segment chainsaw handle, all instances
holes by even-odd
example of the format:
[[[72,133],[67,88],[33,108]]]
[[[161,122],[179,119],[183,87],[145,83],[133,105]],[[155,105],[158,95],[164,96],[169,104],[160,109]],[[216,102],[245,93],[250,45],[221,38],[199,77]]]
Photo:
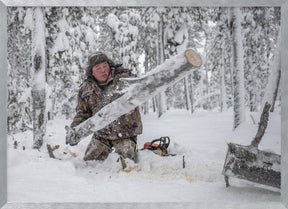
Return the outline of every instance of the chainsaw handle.
[[[161,143],[162,141],[165,146],[166,148],[167,149],[170,143],[170,138],[167,136],[163,137],[161,137],[160,140],[163,139],[164,139],[164,143],[162,140]],[[166,141],[167,139],[167,143]]]
[[[152,146],[155,142],[159,142],[158,146],[157,145],[157,149],[159,147],[162,147],[164,144],[166,149],[167,149],[170,143],[170,138],[167,136],[163,137],[161,137],[158,139],[153,140],[150,144],[149,147],[153,147]]]

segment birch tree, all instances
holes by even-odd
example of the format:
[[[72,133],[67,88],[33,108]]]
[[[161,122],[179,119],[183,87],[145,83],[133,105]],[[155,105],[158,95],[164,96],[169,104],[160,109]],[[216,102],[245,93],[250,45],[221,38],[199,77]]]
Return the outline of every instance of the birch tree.
[[[234,115],[234,124],[233,126],[235,130],[245,119],[245,100],[244,95],[245,97],[244,86],[244,69],[243,54],[243,50],[241,30],[241,15],[240,8],[234,8],[236,7],[230,9],[230,24],[232,48],[232,58],[233,80],[233,87],[234,95],[233,93],[234,105],[233,109]]]
[[[40,149],[43,143],[43,137],[45,136],[46,128],[46,119],[45,108],[46,110],[45,87],[46,82],[45,79],[45,27],[43,9],[38,7],[39,8],[34,8],[33,15],[33,19],[32,48],[32,57],[34,74],[33,76],[32,97],[33,103],[32,101],[33,111],[32,115],[33,121],[33,148]]]

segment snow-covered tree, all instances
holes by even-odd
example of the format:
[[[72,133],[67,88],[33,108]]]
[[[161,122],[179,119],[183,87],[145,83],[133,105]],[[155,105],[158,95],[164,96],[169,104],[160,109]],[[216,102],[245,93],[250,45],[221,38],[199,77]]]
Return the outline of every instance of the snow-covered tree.
[[[7,81],[8,89],[8,109],[7,122],[8,132],[13,132],[24,131],[28,129],[32,129],[32,113],[31,84],[32,73],[31,66],[32,66],[31,59],[31,34],[32,16],[32,12],[31,8],[16,7],[10,7],[6,10],[8,10],[8,47],[8,83]]]
[[[159,8],[157,12],[158,16],[157,38],[157,65],[158,65],[162,64],[165,60],[164,49],[164,17],[163,17],[165,10],[164,8]],[[165,92],[160,92],[158,96],[156,97],[158,101],[158,117],[161,117],[166,111],[166,97]]]
[[[280,13],[279,9],[275,8],[243,8],[244,14],[245,14],[243,23],[242,23],[244,31],[244,40],[243,44],[244,48],[245,87],[246,91],[246,97],[249,103],[250,111],[257,111],[261,109],[260,107],[261,105],[265,90],[269,73],[270,65],[270,61],[273,56],[274,51],[276,43],[277,36],[279,29],[279,24],[280,18],[278,13]]]
[[[47,51],[48,63],[48,72],[47,70],[49,88],[47,91],[49,102],[48,110],[51,118],[55,117],[64,116],[68,119],[72,117],[75,113],[76,99],[77,99],[76,95],[81,83],[85,78],[85,70],[89,55],[91,55],[99,50],[98,33],[98,28],[96,24],[96,20],[93,15],[97,14],[99,11],[97,8],[93,9],[73,7],[71,8],[57,8],[53,7],[46,10],[47,16],[47,24],[48,32],[50,35],[47,41],[49,45],[49,50]]]
[[[33,73],[33,84],[32,89],[33,109],[33,148],[40,149],[41,145],[42,146],[46,130],[46,119],[47,121],[46,112],[46,104],[45,85],[46,87],[45,70],[46,67],[45,62],[46,57],[45,54],[45,48],[46,44],[45,39],[45,31],[44,14],[43,9],[38,7],[33,9],[33,22],[32,45],[33,43],[32,49]]]
[[[137,68],[139,64],[139,54],[138,56],[139,50],[138,46],[139,32],[138,23],[140,22],[141,18],[137,10],[132,8],[128,10],[127,8],[123,9],[117,8],[107,16],[106,21],[107,25],[111,28],[115,40],[117,44],[115,48],[119,54],[124,66],[134,70],[135,73],[137,73]]]
[[[230,26],[232,38],[232,53],[233,75],[233,89],[234,107],[233,105],[234,113],[234,124],[233,126],[235,130],[245,119],[245,100],[244,95],[245,97],[244,80],[244,74],[243,47],[241,31],[241,25],[242,15],[240,9],[240,8],[233,7],[235,8],[231,8],[230,14],[231,16],[230,22]]]
[[[231,84],[230,79],[231,75],[230,66],[231,48],[230,41],[230,35],[229,37],[230,32],[228,26],[228,8],[214,8],[214,14],[218,14],[213,16],[212,20],[214,25],[212,31],[213,31],[211,44],[209,47],[211,51],[208,62],[208,65],[211,70],[210,83],[209,87],[214,95],[220,95],[215,98],[217,103],[216,106],[219,106],[221,111],[225,110],[227,107],[231,106],[231,102],[229,100],[229,95],[231,95]]]
[[[242,24],[244,54],[242,51],[244,64],[244,85],[237,83],[239,74],[234,68],[240,59],[234,59],[235,63],[230,61],[233,52],[239,54],[242,50],[237,50],[231,51],[232,44],[230,38],[235,38],[234,46],[239,46],[238,36],[234,32],[239,30],[234,30],[230,35],[228,19],[228,8],[147,7],[143,8],[119,7],[72,7],[66,8],[56,7],[44,8],[44,19],[46,30],[46,51],[44,55],[47,59],[45,72],[46,76],[46,110],[49,119],[53,120],[60,117],[71,118],[75,113],[77,94],[80,85],[85,77],[85,70],[89,56],[98,51],[104,52],[117,63],[123,63],[125,67],[131,68],[138,74],[142,74],[154,68],[165,60],[188,48],[192,48],[201,53],[203,60],[203,68],[197,70],[161,93],[161,99],[157,96],[144,104],[142,110],[148,114],[150,107],[154,112],[163,112],[173,108],[189,109],[192,113],[196,108],[217,109],[223,110],[232,106],[234,102],[238,104],[249,105],[251,111],[257,111],[263,102],[265,89],[269,88],[272,71],[271,65],[275,55],[276,38],[279,32],[280,18],[280,8],[241,8],[244,18],[232,25]],[[9,63],[8,102],[8,123],[9,131],[24,131],[32,128],[32,80],[34,71],[31,52],[33,44],[32,38],[33,8],[8,8],[9,15],[8,22],[8,59]],[[241,88],[233,88],[240,84]],[[240,97],[235,95],[241,93]]]
[[[280,84],[281,72],[281,65],[280,46],[281,41],[280,38],[280,34],[279,32],[277,46],[275,51],[276,51],[273,59],[271,59],[271,65],[270,73],[267,86],[266,85],[265,94],[263,100],[263,102],[267,102],[272,105],[270,111],[273,111],[278,94]],[[262,104],[262,107],[264,107],[264,104]]]

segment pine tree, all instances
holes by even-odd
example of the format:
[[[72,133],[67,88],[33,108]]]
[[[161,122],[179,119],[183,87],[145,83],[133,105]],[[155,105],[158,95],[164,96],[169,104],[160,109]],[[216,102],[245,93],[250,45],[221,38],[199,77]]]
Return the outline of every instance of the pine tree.
[[[139,59],[138,61],[139,55],[138,41],[139,37],[139,23],[141,18],[137,10],[133,8],[116,8],[107,16],[106,21],[107,25],[111,28],[113,34],[113,38],[115,39],[117,45],[116,45],[114,50],[116,50],[120,56],[120,60],[122,61],[124,66],[134,70],[135,73],[138,73],[137,68],[139,64]]]
[[[275,41],[279,30],[279,9],[275,8],[244,8],[243,10],[245,14],[243,26],[244,32],[244,43],[243,41],[244,49],[245,63],[244,68],[245,66],[246,96],[248,99],[250,107],[250,111],[257,111],[261,109],[260,107],[264,96],[266,84],[267,85],[270,66],[270,61],[273,56],[274,51],[276,43]]]
[[[213,14],[218,14],[211,17],[214,24],[216,25],[210,30],[213,31],[211,45],[208,47],[211,51],[208,62],[208,65],[211,71],[210,82],[209,88],[211,89],[211,94],[216,96],[214,98],[217,108],[219,105],[221,111],[225,110],[228,106],[229,102],[229,98],[231,93],[229,80],[230,76],[230,57],[231,49],[229,33],[230,33],[228,26],[228,13],[227,15],[228,9],[226,8],[213,8]]]
[[[8,107],[7,122],[8,132],[13,132],[24,131],[32,129],[32,110],[31,87],[32,80],[31,61],[31,31],[32,15],[31,8],[16,7],[10,7],[6,10],[8,10],[8,49],[8,80],[7,84],[8,90]]]

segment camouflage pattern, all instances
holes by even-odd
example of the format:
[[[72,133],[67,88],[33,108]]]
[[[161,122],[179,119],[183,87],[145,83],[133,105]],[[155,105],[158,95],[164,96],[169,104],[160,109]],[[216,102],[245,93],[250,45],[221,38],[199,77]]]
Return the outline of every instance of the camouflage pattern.
[[[124,139],[110,140],[102,138],[101,138],[95,134],[94,135],[87,148],[85,152],[84,161],[91,160],[105,160],[112,151],[112,147],[114,148],[116,153],[123,156],[124,158],[128,158],[135,161],[136,159],[136,143],[133,141],[137,139],[136,138]]]
[[[116,152],[120,154],[124,157],[134,158],[134,154],[130,154],[135,152],[137,136],[142,133],[142,125],[140,112],[138,107],[129,113],[122,116],[104,128],[96,132],[86,150],[84,160],[105,160],[111,151],[111,147],[115,145]],[[127,71],[113,75],[113,80],[104,86],[100,86],[95,79],[90,77],[84,81],[80,88],[78,96],[78,104],[76,110],[77,112],[70,127],[74,127],[91,117],[102,108],[118,98],[122,95],[121,91],[125,88],[124,82],[119,78],[130,77],[133,75]],[[118,110],[110,110],[114,112]],[[130,146],[130,149],[126,148]]]

